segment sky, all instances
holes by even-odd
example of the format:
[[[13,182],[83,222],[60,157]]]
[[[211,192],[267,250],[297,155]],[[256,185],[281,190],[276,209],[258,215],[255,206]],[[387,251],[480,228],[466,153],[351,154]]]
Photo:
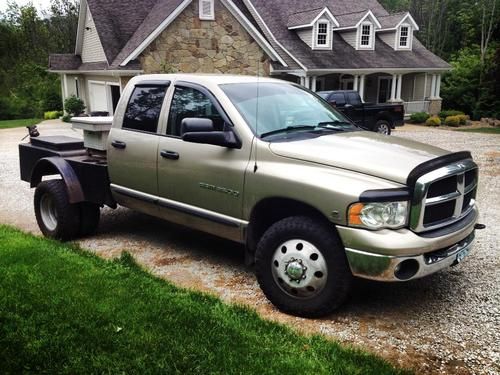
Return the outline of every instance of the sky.
[[[13,2],[16,3],[20,5],[25,5],[29,3],[33,3],[37,9],[41,10],[42,9],[46,9],[48,8],[50,4],[50,0],[12,0],[9,2]],[[0,0],[0,12],[4,12],[7,8],[8,2],[10,1],[7,0]]]

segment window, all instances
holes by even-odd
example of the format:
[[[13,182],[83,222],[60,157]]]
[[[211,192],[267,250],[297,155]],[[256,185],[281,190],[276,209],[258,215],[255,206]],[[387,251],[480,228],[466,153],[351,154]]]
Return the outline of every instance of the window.
[[[400,27],[399,40],[399,48],[410,48],[410,27],[407,25],[403,25]]]
[[[359,94],[356,92],[348,92],[347,94],[346,92],[347,98],[349,103],[354,106],[358,106],[362,104],[360,98]]]
[[[319,21],[317,25],[316,42],[316,46],[319,47],[328,47],[329,43],[329,22],[327,21]]]
[[[136,87],[133,92],[129,101],[125,114],[123,124],[124,129],[140,131],[152,133],[157,133],[158,123],[161,110],[167,87],[165,86],[151,86],[149,87]]]
[[[329,101],[335,101],[337,106],[344,106],[346,103],[344,95],[344,93],[333,93],[330,98]]]
[[[360,48],[371,48],[372,46],[372,31],[373,25],[370,23],[365,23],[361,25]]]
[[[202,20],[214,20],[215,18],[214,4],[214,0],[200,0],[199,3],[199,18]]]
[[[208,118],[212,120],[214,124],[214,129],[222,131],[224,128],[224,120],[210,99],[205,94],[198,90],[187,87],[176,87],[170,110],[168,124],[167,134],[170,135],[180,137],[181,135],[181,124],[183,119],[188,118]]]

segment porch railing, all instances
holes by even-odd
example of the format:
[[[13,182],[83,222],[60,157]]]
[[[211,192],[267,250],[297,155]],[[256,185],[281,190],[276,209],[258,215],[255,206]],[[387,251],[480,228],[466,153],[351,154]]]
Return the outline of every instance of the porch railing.
[[[430,102],[431,101],[413,101],[411,102],[404,102],[405,113],[407,114],[411,114],[419,112],[429,112]]]

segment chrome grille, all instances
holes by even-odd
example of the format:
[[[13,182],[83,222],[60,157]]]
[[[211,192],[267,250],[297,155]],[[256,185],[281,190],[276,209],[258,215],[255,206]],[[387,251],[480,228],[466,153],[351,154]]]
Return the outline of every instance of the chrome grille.
[[[478,171],[477,166],[472,160],[468,159],[463,161],[451,164],[426,174],[418,179],[415,186],[411,210],[410,221],[410,228],[416,232],[422,232],[440,228],[451,224],[467,216],[474,207],[477,187],[478,183]]]

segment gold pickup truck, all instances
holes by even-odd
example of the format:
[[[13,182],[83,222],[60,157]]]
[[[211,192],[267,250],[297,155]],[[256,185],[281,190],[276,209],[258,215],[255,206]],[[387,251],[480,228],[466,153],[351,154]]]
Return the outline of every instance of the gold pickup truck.
[[[93,233],[98,225],[100,207],[122,205],[157,217],[245,244],[248,263],[254,263],[258,281],[266,296],[282,311],[300,316],[313,317],[328,314],[342,304],[349,292],[353,276],[383,281],[406,281],[422,277],[461,262],[471,249],[478,218],[475,200],[479,171],[469,152],[453,153],[431,146],[361,130],[317,95],[295,84],[275,79],[239,76],[174,74],[170,75],[145,75],[133,78],[124,90],[102,149],[92,149],[92,139],[82,140],[63,137],[35,137],[20,145],[21,178],[35,187],[35,214],[41,230],[46,236],[66,240]],[[42,179],[55,174],[56,179]]]

